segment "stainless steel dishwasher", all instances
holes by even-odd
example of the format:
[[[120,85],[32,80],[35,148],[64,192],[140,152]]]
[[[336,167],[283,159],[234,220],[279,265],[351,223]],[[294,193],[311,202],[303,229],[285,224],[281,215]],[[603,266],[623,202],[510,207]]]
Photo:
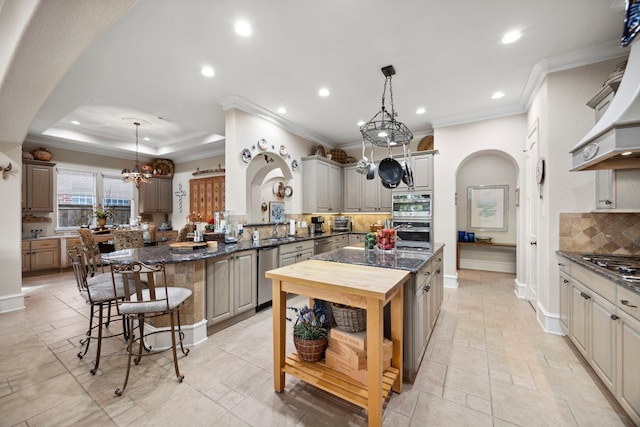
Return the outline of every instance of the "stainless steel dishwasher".
[[[265,272],[278,267],[278,246],[268,247],[259,249],[258,254],[258,277],[257,300],[257,304],[256,312],[266,307],[271,306],[272,298],[272,287],[271,280],[265,277]]]
[[[322,238],[320,239],[316,239],[315,242],[315,249],[314,254],[316,255],[333,250],[333,239],[331,238]]]

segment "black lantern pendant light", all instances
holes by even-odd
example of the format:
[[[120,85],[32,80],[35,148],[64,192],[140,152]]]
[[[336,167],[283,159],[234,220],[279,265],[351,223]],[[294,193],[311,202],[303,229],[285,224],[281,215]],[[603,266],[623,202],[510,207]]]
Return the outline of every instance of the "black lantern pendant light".
[[[152,175],[148,173],[143,173],[140,168],[138,158],[138,129],[140,125],[140,122],[135,122],[133,123],[136,127],[136,132],[135,136],[136,146],[136,152],[135,165],[133,169],[124,168],[121,173],[123,182],[134,182],[134,183],[138,189],[141,183],[150,183],[150,179]]]
[[[384,89],[383,90],[381,110],[367,123],[360,128],[364,140],[370,142],[376,146],[387,147],[398,145],[407,145],[413,138],[413,134],[403,123],[396,120],[396,113],[394,108],[392,87],[391,83],[392,77],[395,73],[394,67],[391,65],[381,68],[381,70],[385,77]],[[385,98],[387,90],[387,83],[389,87],[391,110],[391,114],[387,111],[385,103]]]

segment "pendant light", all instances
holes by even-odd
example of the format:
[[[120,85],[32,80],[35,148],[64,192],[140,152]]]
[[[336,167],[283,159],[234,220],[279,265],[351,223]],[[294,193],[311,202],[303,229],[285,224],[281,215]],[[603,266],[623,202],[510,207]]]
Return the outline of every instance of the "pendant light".
[[[413,135],[407,126],[395,119],[397,114],[394,108],[392,86],[392,76],[396,74],[393,66],[389,65],[380,69],[385,77],[384,89],[383,89],[381,110],[367,123],[360,127],[360,131],[365,141],[367,141],[377,146],[386,147],[397,145],[405,145],[411,142]],[[389,89],[391,109],[391,114],[386,110],[385,99],[388,85]]]
[[[140,168],[138,158],[138,129],[140,125],[140,122],[132,122],[136,127],[135,135],[136,147],[136,152],[135,165],[133,169],[124,168],[121,173],[123,182],[133,182],[138,189],[141,183],[150,183],[150,179],[153,175],[149,173],[143,173]]]

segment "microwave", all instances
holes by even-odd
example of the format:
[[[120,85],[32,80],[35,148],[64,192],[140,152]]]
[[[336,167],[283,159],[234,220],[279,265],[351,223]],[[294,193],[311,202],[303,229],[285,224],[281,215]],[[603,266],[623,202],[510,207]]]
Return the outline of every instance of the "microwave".
[[[432,193],[429,191],[418,192],[415,191],[411,192],[394,192],[392,195],[392,219],[421,219],[430,220],[432,217]]]
[[[397,238],[396,243],[396,248],[405,248],[430,249],[432,245],[431,230],[431,223],[428,221],[402,220],[395,219],[393,222],[393,226],[396,231]]]

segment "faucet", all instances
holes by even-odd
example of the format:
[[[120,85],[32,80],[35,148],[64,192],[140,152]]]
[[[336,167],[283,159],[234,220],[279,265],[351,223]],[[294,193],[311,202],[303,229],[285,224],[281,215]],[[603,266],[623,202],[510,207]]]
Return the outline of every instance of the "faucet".
[[[272,233],[272,238],[276,239],[278,238],[278,234],[277,227],[279,224],[280,223],[276,222],[275,221],[274,226]]]

